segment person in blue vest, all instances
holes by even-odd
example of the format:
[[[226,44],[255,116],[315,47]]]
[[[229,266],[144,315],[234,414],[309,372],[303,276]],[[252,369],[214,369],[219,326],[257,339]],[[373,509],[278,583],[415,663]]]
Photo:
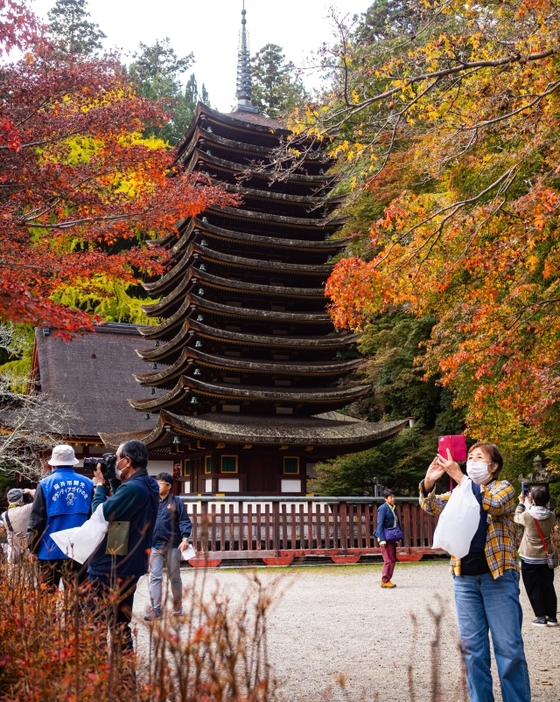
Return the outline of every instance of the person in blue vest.
[[[51,533],[82,525],[89,517],[91,513],[93,486],[92,480],[75,472],[74,467],[79,463],[71,446],[63,444],[54,447],[48,464],[53,468],[52,473],[38,482],[32,507],[27,532],[29,549],[38,556],[39,575],[41,582],[58,589],[61,580],[68,582],[75,575],[81,583],[87,575],[83,566],[65,555],[50,537]]]
[[[394,528],[399,524],[397,515],[395,509],[395,496],[393,491],[388,488],[384,488],[383,495],[385,501],[379,508],[377,514],[377,525],[374,534],[379,541],[383,560],[383,567],[381,581],[381,588],[393,588],[397,586],[391,581],[396,563],[396,542],[387,540],[385,530]]]
[[[113,494],[108,498],[101,464],[97,464],[94,476],[96,486],[93,503],[93,512],[102,504],[103,514],[109,525],[109,531],[90,559],[87,572],[93,602],[102,609],[99,613],[105,618],[113,634],[113,641],[119,641],[124,651],[132,651],[133,645],[130,627],[135,592],[139,578],[147,572],[149,554],[152,544],[152,538],[158,512],[159,494],[158,482],[147,473],[148,451],[143,441],[131,440],[120,445],[116,453],[115,473],[117,480],[112,482]],[[111,545],[112,532],[111,525],[116,526],[124,541],[118,546]],[[117,594],[116,617],[114,608],[109,596]]]
[[[173,476],[168,473],[160,473],[156,477],[159,487],[160,500],[157,519],[153,535],[152,548],[149,565],[149,587],[152,606],[151,611],[143,618],[148,621],[162,617],[162,589],[163,569],[165,564],[171,588],[173,609],[173,614],[177,616],[182,615],[182,582],[180,572],[181,553],[188,548],[192,525],[185,506],[180,498],[171,494],[173,482]]]

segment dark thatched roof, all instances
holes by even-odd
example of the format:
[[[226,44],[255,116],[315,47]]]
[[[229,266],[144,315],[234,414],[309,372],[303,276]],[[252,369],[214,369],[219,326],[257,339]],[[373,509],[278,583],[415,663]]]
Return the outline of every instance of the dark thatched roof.
[[[82,438],[97,438],[99,432],[150,432],[158,418],[151,415],[147,421],[144,414],[133,409],[128,402],[128,397],[138,397],[139,391],[148,394],[150,389],[142,390],[132,375],[147,371],[147,364],[138,358],[135,350],[142,341],[136,326],[125,324],[109,324],[97,327],[96,333],[86,333],[74,336],[70,342],[54,335],[54,330],[36,330],[35,339],[37,368],[41,391],[69,406],[76,418],[72,425],[72,435]]]

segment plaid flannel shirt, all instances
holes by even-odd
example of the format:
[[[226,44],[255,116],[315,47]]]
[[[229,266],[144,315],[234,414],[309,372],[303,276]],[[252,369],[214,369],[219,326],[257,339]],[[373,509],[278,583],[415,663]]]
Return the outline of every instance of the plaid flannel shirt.
[[[514,524],[512,518],[516,507],[515,492],[513,487],[509,482],[495,480],[485,485],[481,485],[482,509],[487,512],[487,520],[488,526],[485,547],[485,555],[491,573],[494,579],[498,578],[508,569],[519,569],[517,560],[516,535]],[[451,492],[435,495],[435,486],[431,493],[425,495],[423,481],[420,484],[420,505],[427,513],[437,516],[441,514],[451,496]],[[452,556],[451,565],[453,572],[457,575],[461,575],[461,560]]]

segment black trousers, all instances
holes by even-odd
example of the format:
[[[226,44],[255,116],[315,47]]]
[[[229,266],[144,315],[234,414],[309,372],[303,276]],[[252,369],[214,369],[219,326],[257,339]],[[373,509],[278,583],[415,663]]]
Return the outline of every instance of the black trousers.
[[[109,575],[98,575],[88,574],[89,596],[88,602],[97,615],[101,623],[109,625],[113,639],[113,645],[120,645],[123,652],[133,652],[133,640],[130,626],[135,592],[140,576],[130,576],[126,578],[116,580]]]
[[[38,565],[39,577],[42,583],[57,590],[62,579],[66,586],[73,584],[77,576],[78,585],[82,585],[87,578],[87,573],[86,566],[79,563],[69,558],[62,559],[38,560]]]
[[[556,618],[557,614],[557,597],[554,586],[554,569],[549,568],[547,564],[531,564],[521,560],[521,566],[522,578],[531,605],[536,617],[546,616]]]

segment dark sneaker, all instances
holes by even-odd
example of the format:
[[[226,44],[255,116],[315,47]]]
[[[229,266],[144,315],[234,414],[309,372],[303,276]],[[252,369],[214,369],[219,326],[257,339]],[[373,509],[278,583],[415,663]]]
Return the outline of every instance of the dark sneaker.
[[[153,609],[144,616],[144,620],[147,621],[152,621],[156,619],[158,619],[162,616],[160,611],[155,609]]]
[[[546,620],[547,626],[553,627],[558,626],[558,621],[556,617],[548,617],[547,615]]]
[[[547,618],[544,616],[540,616],[542,617],[538,617],[531,623],[535,626],[541,626],[546,627],[547,625]]]

